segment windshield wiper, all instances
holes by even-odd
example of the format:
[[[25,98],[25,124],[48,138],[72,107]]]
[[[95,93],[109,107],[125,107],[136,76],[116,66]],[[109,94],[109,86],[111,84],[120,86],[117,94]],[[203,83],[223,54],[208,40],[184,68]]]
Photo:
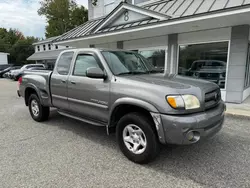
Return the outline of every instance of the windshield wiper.
[[[116,75],[131,75],[142,74],[146,74],[149,72],[134,72],[130,71],[132,72],[123,72]]]
[[[165,71],[163,70],[152,70],[148,71],[148,73],[163,73]]]
[[[123,75],[132,74],[132,72],[124,72],[117,74],[118,75]]]

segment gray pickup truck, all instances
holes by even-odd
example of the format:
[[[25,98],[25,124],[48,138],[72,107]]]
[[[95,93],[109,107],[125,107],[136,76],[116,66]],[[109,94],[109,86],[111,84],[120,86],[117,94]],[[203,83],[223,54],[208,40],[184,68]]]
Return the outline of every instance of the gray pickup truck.
[[[156,69],[142,56],[136,52],[117,50],[85,49],[72,49],[61,52],[57,60],[53,71],[40,71],[26,72],[24,76],[19,80],[19,95],[24,97],[26,106],[28,106],[31,115],[34,120],[40,122],[48,119],[51,107],[57,108],[59,114],[82,121],[89,124],[99,126],[105,126],[108,133],[116,132],[117,139],[120,149],[127,158],[136,163],[147,163],[155,158],[159,152],[160,144],[175,144],[179,145],[195,143],[205,138],[212,136],[221,129],[224,119],[225,104],[221,99],[221,95],[219,87],[213,83],[197,79],[162,73]]]

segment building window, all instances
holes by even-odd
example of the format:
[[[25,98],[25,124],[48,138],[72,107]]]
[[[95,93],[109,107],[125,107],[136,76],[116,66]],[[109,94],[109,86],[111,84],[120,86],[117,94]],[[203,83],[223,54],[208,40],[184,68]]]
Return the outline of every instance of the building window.
[[[208,80],[217,84],[222,88],[225,88],[226,72],[227,65],[228,49],[228,42],[219,42],[215,43],[196,44],[186,45],[179,45],[179,57],[178,74],[200,79]]]
[[[163,49],[156,49],[152,50],[138,50],[138,52],[142,55],[153,65],[154,65],[155,68],[159,69],[164,70],[165,64],[165,50]]]
[[[110,13],[115,7],[114,0],[112,1],[108,0],[104,0],[104,12],[106,15]]]
[[[245,79],[244,87],[246,88],[250,87],[250,43],[248,46],[248,54],[246,66]]]
[[[51,44],[48,44],[48,49],[51,50]]]
[[[58,49],[58,45],[55,45],[55,49]]]
[[[40,51],[40,46],[37,46],[37,51]]]
[[[46,51],[46,45],[43,45],[43,50]]]

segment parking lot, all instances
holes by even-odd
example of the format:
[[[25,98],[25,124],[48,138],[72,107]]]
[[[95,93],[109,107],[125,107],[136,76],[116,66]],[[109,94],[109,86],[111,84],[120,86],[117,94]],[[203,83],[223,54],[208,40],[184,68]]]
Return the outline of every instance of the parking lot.
[[[190,146],[169,146],[163,147],[160,156],[154,162],[147,165],[137,165],[127,160],[120,151],[116,142],[115,135],[107,136],[104,128],[90,126],[75,120],[60,116],[55,110],[52,110],[49,121],[42,123],[38,123],[32,120],[22,98],[17,97],[16,91],[17,87],[17,83],[9,80],[0,79],[0,187],[250,187],[250,124],[248,119],[233,117],[227,117],[222,131],[212,139]]]

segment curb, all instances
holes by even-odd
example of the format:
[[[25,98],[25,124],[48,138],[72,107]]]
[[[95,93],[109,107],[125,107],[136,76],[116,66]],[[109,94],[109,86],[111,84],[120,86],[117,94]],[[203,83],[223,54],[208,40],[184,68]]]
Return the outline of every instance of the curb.
[[[231,117],[241,118],[248,119],[250,120],[250,113],[245,111],[232,111],[234,112],[230,111],[226,111],[225,114],[226,116]]]

